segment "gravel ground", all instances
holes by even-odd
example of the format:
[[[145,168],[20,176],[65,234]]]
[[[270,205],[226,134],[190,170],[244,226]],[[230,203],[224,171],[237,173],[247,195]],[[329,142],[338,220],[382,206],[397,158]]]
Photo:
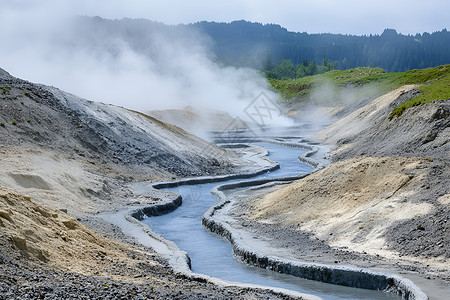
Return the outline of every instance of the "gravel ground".
[[[192,281],[170,274],[169,269],[165,268],[158,270],[149,270],[150,274],[157,275],[151,279],[146,279],[141,283],[136,283],[97,276],[87,276],[76,273],[57,271],[43,267],[29,266],[11,261],[0,253],[0,267],[2,271],[0,278],[0,299],[231,299],[288,299],[288,297],[271,292],[239,288],[221,287],[206,283]]]

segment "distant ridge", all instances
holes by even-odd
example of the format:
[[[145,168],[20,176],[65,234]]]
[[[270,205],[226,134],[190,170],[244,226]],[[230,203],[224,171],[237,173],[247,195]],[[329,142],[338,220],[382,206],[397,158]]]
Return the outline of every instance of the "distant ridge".
[[[360,36],[328,33],[318,34],[309,34],[305,32],[291,32],[277,24],[265,24],[248,22],[243,20],[226,23],[208,22],[204,21],[192,24],[168,25],[144,19],[132,19],[110,20],[97,17],[80,17],[78,29],[92,32],[88,40],[82,40],[83,45],[88,44],[101,46],[104,36],[120,38],[133,50],[145,56],[152,56],[158,47],[151,38],[152,34],[158,33],[170,38],[179,40],[183,43],[188,44],[192,41],[208,45],[216,62],[223,65],[261,69],[270,59],[275,65],[284,60],[290,60],[295,66],[307,62],[315,61],[320,66],[325,56],[338,69],[348,69],[358,67],[376,67],[381,68],[388,72],[396,72],[433,67],[450,63],[450,32],[445,29],[437,32],[412,35],[399,34],[395,29],[386,29],[379,35]],[[203,33],[204,37],[200,36],[197,31]]]
[[[315,60],[319,65],[325,55],[329,61],[336,61],[338,69],[346,69],[363,66],[368,67],[380,67],[389,72],[406,71],[411,69],[432,67],[450,63],[450,32],[445,29],[437,32],[412,35],[399,34],[395,29],[385,29],[381,35],[358,36],[352,35],[323,33],[319,34],[309,34],[305,32],[291,32],[279,25],[255,23],[242,20],[229,23],[201,22],[189,25],[199,29],[210,36],[215,41],[214,52],[221,61],[231,65],[241,65],[258,68],[262,67],[269,54],[275,63],[290,59],[295,66],[305,61]]]

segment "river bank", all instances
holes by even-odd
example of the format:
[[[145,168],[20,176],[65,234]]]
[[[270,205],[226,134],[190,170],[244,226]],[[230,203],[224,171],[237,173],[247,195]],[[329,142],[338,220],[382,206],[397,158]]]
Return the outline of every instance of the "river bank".
[[[351,265],[396,273],[411,279],[421,287],[431,299],[444,299],[450,292],[449,254],[446,245],[449,241],[448,218],[449,214],[448,197],[449,178],[448,133],[449,124],[448,101],[439,101],[410,109],[397,119],[389,120],[389,114],[393,107],[417,95],[414,86],[406,86],[382,96],[332,125],[315,136],[317,140],[325,141],[333,150],[331,158],[334,164],[306,178],[287,185],[226,195],[236,206],[229,210],[228,217],[234,220],[236,227],[257,239],[266,241],[273,251],[281,249],[289,256],[315,263],[325,261],[334,265]]]
[[[243,254],[235,250],[243,244],[236,245],[235,228],[224,233],[223,229],[218,231],[216,226],[219,218],[220,222],[223,226],[222,218],[226,218],[227,230],[229,229],[230,222],[227,213],[230,206],[228,200],[218,197],[223,201],[209,210],[202,219],[205,226],[214,231],[223,234],[233,241],[235,252],[238,256]],[[346,268],[344,272],[357,274],[355,275],[347,275],[343,277],[342,275],[336,275],[340,280],[340,284],[352,285],[364,287],[364,284],[375,284],[377,289],[385,289],[389,287],[385,284],[384,286],[378,286],[375,278],[385,275],[374,271],[363,271],[359,269],[354,271],[350,268]],[[389,288],[394,289],[398,289],[405,295],[410,294],[410,300],[414,296],[418,299],[426,299],[425,296],[421,296],[421,291],[413,292],[416,288],[414,284],[408,280],[395,275],[389,275],[385,280],[390,281]],[[256,243],[249,245],[248,241],[253,239],[248,234],[242,233],[242,230],[238,230],[238,236],[245,236],[245,238],[238,238],[240,242],[244,241],[245,247],[249,249],[244,256],[254,252],[261,253],[261,251],[267,256],[274,257],[281,263],[292,261],[291,259],[282,258],[277,256],[279,249],[264,247],[265,251],[261,250],[261,243]],[[166,244],[170,244],[178,251],[173,251],[165,254],[172,257],[171,264],[176,266],[178,264],[177,270],[189,276],[200,276],[197,274],[192,274],[189,269],[189,259],[186,259],[186,255],[173,244],[165,240]],[[258,180],[242,181],[232,185],[226,189],[261,184],[275,180],[273,179]],[[341,267],[331,266],[326,266],[326,268],[318,272],[322,277],[327,272],[339,272],[343,271]],[[283,180],[288,182],[306,176],[304,175],[299,175],[289,178],[278,179],[278,183]],[[150,230],[149,234],[154,238],[164,241],[161,237]],[[141,211],[133,215],[139,218],[145,217],[145,213]],[[159,214],[159,212],[153,209],[146,209],[150,216],[154,213]],[[214,193],[218,194],[221,187],[219,186]],[[305,268],[312,270],[315,268],[311,265]],[[312,156],[311,150],[304,155]],[[324,153],[315,149],[314,153]],[[362,279],[362,276],[367,276],[367,279]],[[229,234],[233,234],[233,238],[230,238]],[[196,180],[201,183],[203,179]],[[149,186],[144,189],[151,190]],[[162,186],[168,187],[167,183]],[[177,201],[175,197],[172,201]],[[360,279],[355,281],[356,277]],[[252,263],[250,260],[246,262]],[[171,185],[176,185],[176,182]],[[211,218],[212,214],[215,216]],[[155,184],[159,186],[161,184]]]
[[[423,259],[404,255],[400,257],[382,255],[383,250],[372,252],[370,247],[361,247],[361,251],[355,251],[355,247],[351,245],[337,246],[330,241],[337,233],[333,231],[318,237],[314,231],[302,230],[298,223],[281,223],[274,221],[255,219],[253,212],[261,198],[270,193],[275,193],[287,185],[285,184],[276,183],[239,191],[225,191],[225,201],[229,202],[228,207],[214,213],[213,223],[225,223],[228,231],[233,234],[238,245],[247,251],[236,251],[251,264],[254,259],[245,252],[256,253],[264,263],[268,263],[265,257],[273,257],[276,261],[299,262],[304,263],[308,266],[324,266],[338,269],[352,268],[357,272],[363,269],[384,273],[397,274],[414,282],[432,299],[444,299],[449,291],[448,262],[440,258]],[[330,212],[336,212],[339,208],[330,204]],[[280,208],[280,210],[295,213],[295,209]],[[318,205],[317,209],[326,214],[326,208]],[[310,214],[310,210],[304,207],[300,207],[305,213]],[[363,231],[362,225],[356,225],[357,231]],[[214,229],[214,225],[209,225],[213,230],[223,234],[220,230]],[[283,220],[282,216],[276,215],[277,220]],[[275,202],[281,202],[280,198],[276,198]],[[317,230],[323,229],[319,226],[315,225]],[[342,231],[349,230],[344,225]],[[310,176],[309,180],[316,180]]]
[[[272,291],[283,294],[289,297],[299,297],[303,299],[318,299],[317,297],[293,291],[270,287],[252,284],[231,282],[210,276],[196,273],[191,271],[191,261],[189,255],[179,249],[178,245],[166,239],[152,230],[153,226],[148,227],[144,224],[138,221],[150,217],[148,220],[153,219],[157,216],[164,215],[173,210],[177,209],[174,213],[179,214],[183,208],[192,204],[188,197],[183,196],[183,201],[187,201],[181,208],[177,208],[181,203],[181,199],[177,193],[160,190],[172,187],[172,190],[179,192],[180,186],[195,184],[210,183],[211,187],[222,181],[251,177],[261,174],[267,174],[268,171],[280,168],[279,164],[274,162],[267,158],[267,150],[258,146],[241,145],[233,145],[233,151],[236,151],[246,159],[251,159],[260,167],[244,172],[222,176],[193,178],[177,180],[169,182],[144,182],[133,185],[133,190],[138,194],[147,196],[159,197],[165,201],[160,205],[144,206],[142,208],[125,210],[112,215],[105,215],[104,218],[109,222],[116,224],[124,232],[128,235],[134,237],[141,243],[146,244],[156,250],[156,252],[167,260],[176,273],[194,280],[200,280],[210,282],[222,286],[230,286],[249,287]],[[201,231],[205,231],[201,228],[201,214],[213,203],[205,205],[207,207],[199,212],[198,222]],[[165,223],[161,221],[157,221],[156,225],[166,227]],[[190,218],[181,212],[181,219]],[[190,231],[184,234],[185,236],[195,234]],[[170,214],[170,221],[177,219]],[[209,187],[205,192],[209,194]],[[303,176],[298,174],[296,178]],[[176,226],[188,226],[180,224]],[[297,160],[298,153],[294,159]],[[196,240],[199,236],[196,233]]]

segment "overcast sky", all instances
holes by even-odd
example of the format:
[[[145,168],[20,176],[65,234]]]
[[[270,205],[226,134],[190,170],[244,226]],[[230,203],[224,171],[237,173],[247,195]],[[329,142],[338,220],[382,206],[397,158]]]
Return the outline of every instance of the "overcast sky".
[[[367,34],[381,34],[385,28],[393,28],[402,33],[406,34],[439,31],[445,28],[450,29],[450,1],[446,0],[316,0],[309,1],[299,0],[194,0],[114,0],[53,0],[57,2],[71,2],[70,8],[72,12],[88,15],[97,15],[107,18],[120,18],[124,17],[145,18],[169,24],[188,23],[204,20],[226,22],[243,19],[256,22],[279,24],[291,31],[296,31],[312,33],[337,33],[362,35]]]
[[[52,7],[56,7],[56,11],[63,9],[73,14],[78,14],[108,18],[145,18],[169,24],[190,23],[205,20],[210,21],[227,22],[244,19],[249,21],[265,23],[276,23],[292,31],[315,33],[337,33],[363,35],[368,34],[381,34],[385,28],[393,28],[404,34],[410,34],[439,31],[446,27],[450,31],[450,1],[446,0],[316,0],[309,1],[301,0],[196,0],[49,0],[2,0],[0,11],[12,6],[20,10],[37,10]]]

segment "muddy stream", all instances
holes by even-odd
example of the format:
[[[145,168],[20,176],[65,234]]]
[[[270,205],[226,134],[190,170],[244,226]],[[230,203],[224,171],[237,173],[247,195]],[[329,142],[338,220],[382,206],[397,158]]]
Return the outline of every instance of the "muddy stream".
[[[165,189],[171,191],[179,193],[183,199],[183,204],[173,212],[160,216],[153,216],[143,220],[152,230],[177,244],[180,249],[186,251],[190,257],[193,272],[207,275],[230,281],[277,287],[314,295],[327,299],[401,299],[401,297],[391,293],[347,287],[299,278],[248,265],[239,261],[239,259],[233,256],[231,244],[225,238],[207,231],[202,225],[202,215],[219,200],[209,192],[213,187],[220,184],[244,180],[236,179],[219,182],[190,185],[186,185]],[[310,166],[299,162],[298,157],[304,150],[265,143],[256,143],[268,150],[270,159],[280,163],[280,169],[257,176],[251,179],[272,178],[295,175],[308,172],[312,170]]]

